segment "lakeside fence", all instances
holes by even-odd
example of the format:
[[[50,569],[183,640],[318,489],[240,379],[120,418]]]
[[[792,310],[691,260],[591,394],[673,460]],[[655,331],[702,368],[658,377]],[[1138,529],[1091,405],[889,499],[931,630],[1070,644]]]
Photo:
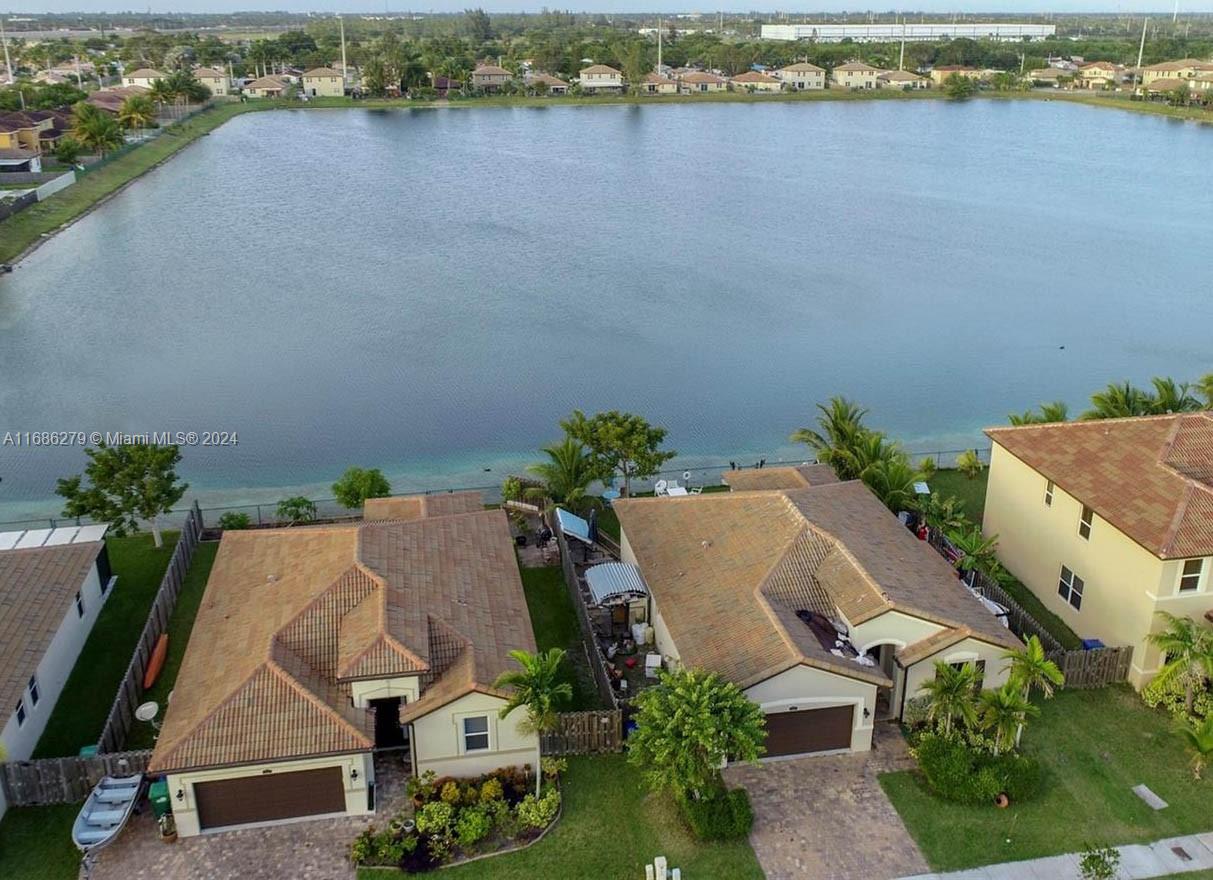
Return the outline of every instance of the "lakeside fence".
[[[114,752],[84,757],[49,758],[0,764],[0,781],[9,807],[38,806],[82,802],[104,776],[124,776],[145,772],[150,762],[152,750],[141,750],[126,752]]]
[[[541,735],[541,751],[546,756],[600,754],[620,752],[623,747],[623,712],[619,709],[558,713],[556,730]]]
[[[143,700],[143,678],[157,640],[167,629],[202,531],[202,515],[196,504],[188,513],[169,564],[162,580],[98,741],[99,753],[117,752],[123,745],[134,721],[134,711]]]

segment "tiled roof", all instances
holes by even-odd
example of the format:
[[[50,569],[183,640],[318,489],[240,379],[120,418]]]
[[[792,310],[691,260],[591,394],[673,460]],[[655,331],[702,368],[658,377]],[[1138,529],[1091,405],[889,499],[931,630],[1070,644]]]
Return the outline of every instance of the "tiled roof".
[[[878,68],[872,66],[863,62],[855,61],[836,66],[833,70],[838,71],[871,72],[878,72]]]
[[[727,81],[724,78],[705,71],[693,71],[680,77],[682,81],[694,84],[698,83],[723,84]]]
[[[427,516],[439,516],[478,511],[484,509],[483,496],[477,491],[456,492],[368,499],[364,504],[363,516],[367,520],[411,520],[423,518]]]
[[[1160,78],[1153,81],[1145,86],[1146,89],[1152,91],[1166,91],[1185,87],[1191,81],[1186,78],[1173,78]]]
[[[892,70],[880,74],[878,78],[888,81],[900,81],[904,82],[919,81],[923,78],[909,71],[901,70]]]
[[[731,78],[733,82],[745,84],[748,83],[779,83],[780,81],[774,77],[759,71],[748,71]]]
[[[567,86],[568,84],[565,80],[550,74],[543,72],[537,72],[532,75],[532,82],[543,82],[550,86]]]
[[[473,75],[512,76],[513,74],[508,70],[500,66],[485,64],[476,67],[473,71]]]
[[[407,707],[413,718],[433,710],[453,692],[492,691],[493,680],[508,667],[510,649],[536,650],[506,515],[481,508],[472,513],[434,514],[415,520],[226,533],[217,555],[152,761],[154,772],[366,750],[374,744],[370,713],[350,707],[349,682],[353,679],[418,674],[423,696]]]
[[[124,73],[122,78],[151,79],[160,79],[164,78],[164,74],[157,70],[148,68],[141,68],[133,71]]]
[[[307,71],[302,74],[303,78],[338,77],[343,76],[339,71],[326,67],[319,67]]]
[[[1167,61],[1144,67],[1143,70],[1169,72],[1178,71],[1186,69],[1209,70],[1213,71],[1213,62],[1203,61],[1199,59],[1188,58],[1171,61]]]
[[[854,625],[893,608],[938,623],[961,638],[967,635],[1010,648],[1020,643],[960,584],[953,569],[925,543],[917,540],[860,482],[846,482],[797,489],[616,501],[615,506],[625,535],[684,664],[713,670],[744,687],[801,663],[880,684],[889,683],[880,671],[828,653],[795,614],[798,610],[817,611],[833,619],[841,608]]]
[[[1162,559],[1213,555],[1213,411],[1134,418],[1072,422],[986,429],[986,434],[997,444],[1092,509],[1107,522]]]
[[[595,64],[581,70],[579,74],[608,74],[621,75],[620,71],[607,65],[599,64]]]
[[[795,73],[812,72],[825,73],[824,69],[808,62],[799,62],[787,66],[780,69],[779,72],[788,72]]]
[[[226,74],[212,68],[201,67],[194,71],[194,76],[199,79],[226,79]]]
[[[791,467],[748,468],[724,472],[722,481],[734,491],[743,491],[802,488],[807,486],[838,482],[837,476],[829,465],[821,464],[811,464]]]
[[[655,72],[650,72],[645,75],[643,82],[647,83],[675,85],[675,81],[667,77],[661,75]]]
[[[100,541],[29,549],[0,551],[0,729],[6,723],[57,631],[104,545]]]
[[[256,79],[248,84],[245,88],[258,90],[269,89],[281,89],[286,88],[290,83],[281,76],[271,75]]]

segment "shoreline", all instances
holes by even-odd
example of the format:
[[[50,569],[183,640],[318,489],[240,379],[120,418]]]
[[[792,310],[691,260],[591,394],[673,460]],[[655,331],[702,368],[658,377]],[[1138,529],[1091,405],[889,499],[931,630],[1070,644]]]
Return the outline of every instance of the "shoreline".
[[[820,91],[761,94],[726,92],[692,95],[648,96],[641,95],[525,97],[511,96],[441,100],[318,98],[306,102],[253,99],[247,102],[227,101],[212,105],[96,171],[85,174],[74,185],[0,223],[0,262],[16,266],[44,243],[114,197],[145,174],[160,166],[198,139],[236,117],[249,113],[282,110],[369,109],[468,109],[492,107],[611,106],[680,104],[951,100],[938,89],[907,91],[878,90],[857,92],[831,89]],[[1213,110],[1190,107],[1174,107],[1164,104],[1056,90],[1035,90],[1024,92],[982,93],[971,99],[1056,101],[1213,125]]]

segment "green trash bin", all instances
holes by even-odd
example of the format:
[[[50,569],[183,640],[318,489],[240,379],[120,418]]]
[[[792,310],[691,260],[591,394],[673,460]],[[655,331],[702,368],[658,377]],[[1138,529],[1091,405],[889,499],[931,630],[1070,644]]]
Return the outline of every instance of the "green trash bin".
[[[87,745],[80,748],[78,752],[78,757],[95,757],[98,753],[98,746],[94,744],[95,745]]]
[[[154,816],[158,819],[170,813],[170,799],[167,781],[164,777],[152,782],[149,788],[148,795]]]

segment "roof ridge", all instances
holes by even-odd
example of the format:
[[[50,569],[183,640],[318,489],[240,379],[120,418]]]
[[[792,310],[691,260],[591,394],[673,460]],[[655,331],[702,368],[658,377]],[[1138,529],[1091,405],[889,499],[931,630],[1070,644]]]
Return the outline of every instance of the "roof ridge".
[[[199,730],[213,722],[217,715],[248,687],[256,676],[268,667],[269,663],[268,658],[256,666],[236,687],[206,713],[198,723],[192,725],[172,743],[168,746],[164,755],[160,761],[152,762],[157,766],[173,766],[169,759],[190,739],[194,737]],[[159,742],[154,751],[159,752]]]
[[[1187,415],[1202,415],[1202,413],[1177,413],[1173,412],[1131,416],[1122,416],[1110,418],[1094,419],[1086,419],[1078,418],[1055,422],[1050,422],[1019,425],[997,425],[984,428],[982,433],[999,432],[1015,432],[1046,429],[1055,429],[1074,426],[1095,426],[1104,423],[1121,423],[1171,419]]]
[[[1183,496],[1177,505],[1175,513],[1165,535],[1161,550],[1164,557],[1169,556],[1172,547],[1177,537],[1184,520],[1192,499],[1193,492],[1200,485],[1194,480],[1187,477],[1187,484]]]

